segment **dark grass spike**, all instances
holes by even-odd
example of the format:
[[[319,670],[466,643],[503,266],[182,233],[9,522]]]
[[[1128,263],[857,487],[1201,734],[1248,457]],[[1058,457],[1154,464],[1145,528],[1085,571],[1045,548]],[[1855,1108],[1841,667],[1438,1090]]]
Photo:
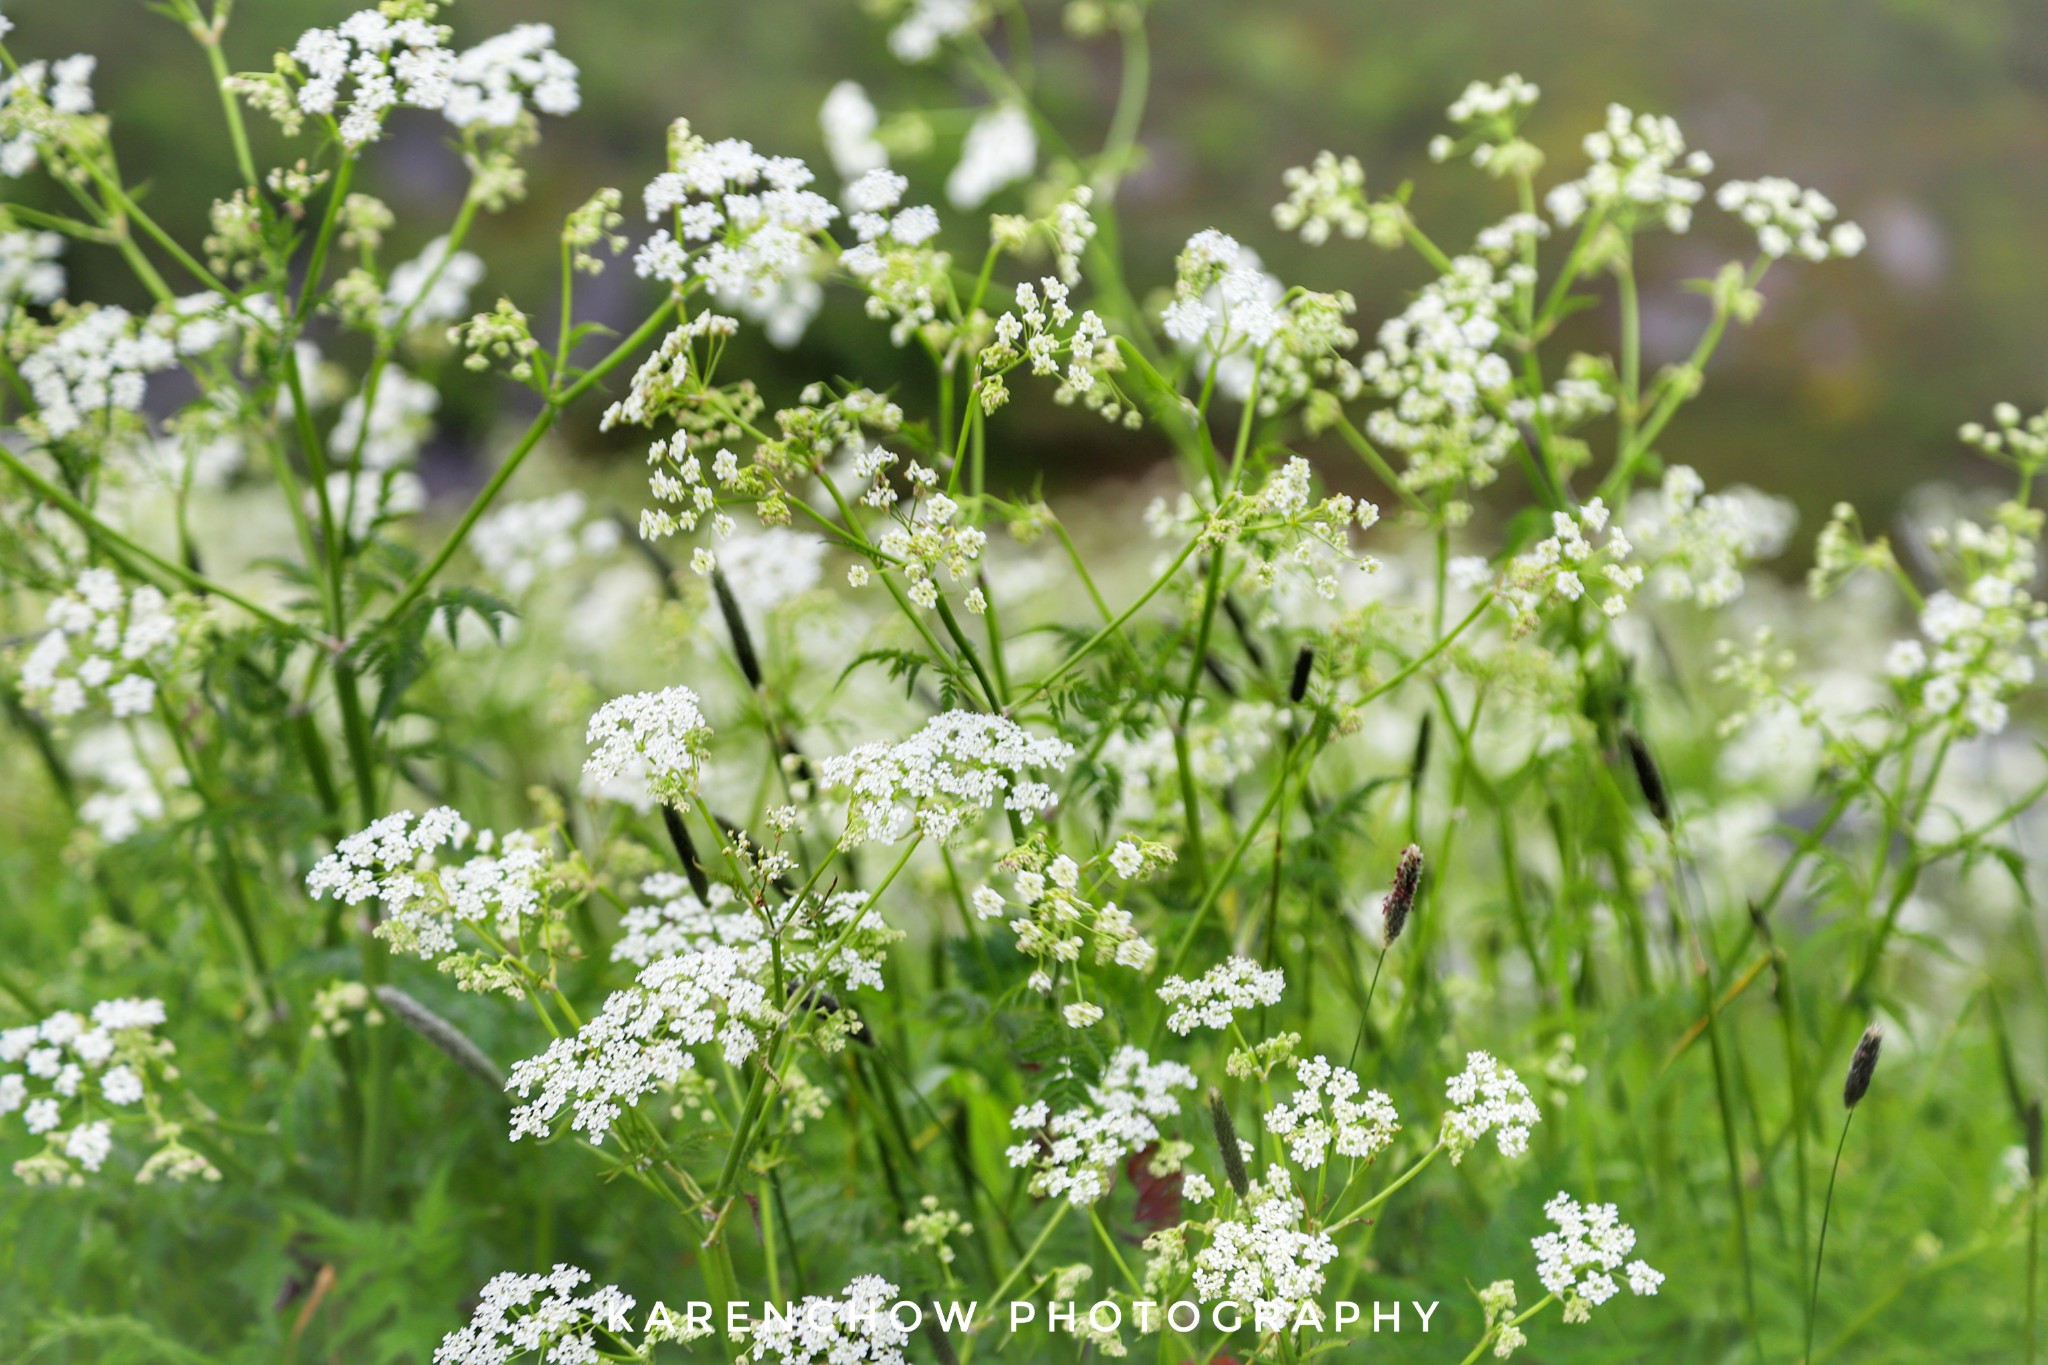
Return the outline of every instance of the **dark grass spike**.
[[[736,599],[722,570],[714,567],[710,575],[715,597],[729,634],[739,666],[750,687],[758,692],[763,684],[763,677],[751,637]]]
[[[469,1073],[501,1095],[506,1085],[506,1076],[479,1046],[457,1027],[399,988],[389,984],[379,984],[374,989],[376,997],[398,1019]]]
[[[1209,1104],[1213,1128],[1219,1148],[1225,1175],[1232,1188],[1241,1200],[1248,1196],[1250,1186],[1235,1125],[1220,1090],[1212,1086],[1209,1091]]]
[[[1668,832],[1673,826],[1672,814],[1667,789],[1661,772],[1647,744],[1633,727],[1624,727],[1621,736],[1646,803],[1659,824]]]
[[[700,861],[680,811],[666,802],[661,802],[660,807],[664,825],[694,893],[702,904],[709,905],[709,879]]]
[[[1300,705],[1305,698],[1315,662],[1315,652],[1313,648],[1305,646],[1299,652],[1295,661],[1289,692],[1290,703]]]

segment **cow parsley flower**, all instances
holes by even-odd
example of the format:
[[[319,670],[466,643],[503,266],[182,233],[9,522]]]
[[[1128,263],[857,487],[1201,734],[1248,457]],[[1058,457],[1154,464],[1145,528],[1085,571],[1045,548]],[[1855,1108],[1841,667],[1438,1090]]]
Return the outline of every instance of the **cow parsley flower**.
[[[510,128],[519,122],[529,99],[539,112],[565,117],[580,108],[579,70],[571,60],[554,50],[555,29],[549,24],[522,24],[466,50],[456,58],[450,72],[451,86],[441,112],[457,128]]]
[[[587,517],[587,501],[580,492],[570,490],[549,497],[505,504],[478,520],[467,543],[481,564],[513,597],[521,596],[544,578],[553,578],[581,560],[603,558],[616,549],[622,537],[617,523],[607,517]]]
[[[1620,104],[1610,104],[1603,129],[1587,135],[1583,145],[1592,164],[1580,179],[1558,185],[1546,195],[1545,205],[1560,226],[1572,227],[1592,212],[1606,213],[1628,226],[1643,221],[1658,222],[1676,234],[1689,230],[1693,207],[1704,195],[1698,178],[1712,171],[1712,160],[1704,151],[1688,151],[1682,132],[1672,118],[1635,113]]]
[[[947,198],[958,209],[973,209],[1010,184],[1027,178],[1035,171],[1038,147],[1036,133],[1028,113],[1016,104],[999,104],[980,114],[968,130],[959,161],[947,179]]]
[[[1634,548],[1623,529],[1609,524],[1609,513],[1602,500],[1595,497],[1580,508],[1576,517],[1561,511],[1552,513],[1552,535],[1510,561],[1498,584],[1496,600],[1512,621],[1514,633],[1521,634],[1534,628],[1545,605],[1592,600],[1610,617],[1622,616],[1646,572],[1640,564],[1628,563]]]
[[[680,288],[700,278],[722,305],[767,310],[784,304],[786,285],[811,271],[825,231],[840,213],[831,202],[808,188],[814,177],[808,166],[796,158],[762,156],[747,142],[729,139],[709,144],[680,120],[670,134],[670,167],[646,186],[642,197],[650,221],[669,221],[636,257],[636,271]]]
[[[390,110],[402,106],[438,111],[458,129],[507,129],[521,122],[528,101],[541,112],[565,116],[580,105],[576,65],[553,50],[554,30],[549,25],[524,24],[457,55],[446,46],[450,31],[421,18],[393,18],[378,10],[363,10],[331,29],[312,29],[302,35],[281,67],[300,81],[288,108],[276,107],[248,81],[238,85],[292,129],[299,114],[335,118],[341,143],[354,150],[378,139]]]
[[[604,704],[590,719],[585,740],[593,749],[583,768],[585,782],[601,785],[643,776],[648,791],[659,801],[678,807],[687,806],[697,793],[712,734],[700,708],[697,695],[687,687],[679,686],[618,697]]]
[[[1149,971],[1157,955],[1154,946],[1138,932],[1132,916],[1113,901],[1095,899],[1100,891],[1083,890],[1083,874],[1100,875],[1100,860],[1091,860],[1085,867],[1065,854],[1046,862],[1036,846],[1027,845],[1006,858],[1002,865],[1015,872],[1012,897],[1025,910],[1008,924],[1016,936],[1019,951],[1038,965],[1032,984],[1049,992],[1053,973],[1062,964],[1076,963],[1086,957],[1098,964],[1114,964],[1140,971]],[[982,887],[974,896],[977,909],[989,918],[1002,913],[1006,900],[992,888]]]
[[[1291,1158],[1300,1168],[1312,1170],[1322,1166],[1333,1147],[1339,1157],[1368,1160],[1391,1143],[1401,1124],[1391,1098],[1376,1089],[1359,1096],[1361,1083],[1356,1074],[1319,1056],[1309,1059],[1294,1059],[1297,1088],[1290,1099],[1265,1113],[1265,1130],[1286,1140]]]
[[[1057,739],[1037,739],[1008,718],[955,710],[934,718],[913,736],[896,744],[872,743],[823,761],[818,772],[821,791],[846,791],[849,801],[846,841],[851,846],[870,841],[892,842],[915,831],[944,842],[999,805],[1027,824],[1054,798],[1051,786],[1027,775],[1034,770],[1063,771],[1073,755],[1072,747]]]
[[[714,947],[738,950],[750,971],[771,981],[774,966],[771,939],[779,950],[784,978],[806,978],[819,971],[841,988],[884,989],[881,965],[889,946],[904,937],[872,909],[866,892],[841,892],[781,908],[772,923],[756,905],[737,899],[727,885],[712,883],[705,899],[699,899],[680,875],[663,872],[644,879],[640,890],[657,901],[629,909],[621,921],[624,936],[613,946],[612,959],[640,965]]]
[[[1704,608],[1720,607],[1742,595],[1742,570],[1749,562],[1774,556],[1784,548],[1797,517],[1790,503],[1741,486],[1718,494],[1706,494],[1700,476],[1687,465],[1669,467],[1658,495],[1640,494],[1629,502],[1626,518],[1627,536],[1650,566],[1650,585],[1666,600],[1689,600]]]
[[[907,11],[891,32],[888,41],[892,54],[905,63],[922,63],[934,56],[943,42],[969,31],[979,23],[982,16],[976,0],[910,0]]]
[[[1867,241],[1861,228],[1851,222],[1834,223],[1838,215],[1835,205],[1817,190],[1803,188],[1780,176],[1754,181],[1729,181],[1716,192],[1716,204],[1757,231],[1760,251],[1773,260],[1793,253],[1816,263],[1834,257],[1852,257],[1860,253]]]
[[[1233,956],[1193,981],[1176,976],[1168,979],[1158,990],[1159,997],[1175,1007],[1166,1024],[1172,1032],[1185,1036],[1198,1028],[1223,1029],[1231,1027],[1238,1012],[1276,1005],[1285,989],[1285,976],[1281,968],[1262,969],[1255,960]]]
[[[329,450],[338,463],[358,461],[362,471],[385,471],[411,464],[434,430],[434,417],[441,403],[439,390],[432,383],[417,378],[396,365],[388,365],[380,376],[373,397],[366,403],[364,393],[353,394],[343,403],[329,437]]]
[[[1444,1115],[1441,1138],[1454,1165],[1460,1163],[1467,1152],[1489,1133],[1494,1133],[1498,1150],[1504,1157],[1519,1157],[1527,1151],[1531,1128],[1542,1116],[1531,1095],[1514,1071],[1484,1052],[1468,1052],[1466,1069],[1446,1082],[1447,1097],[1455,1107]]]
[[[64,269],[57,263],[63,249],[63,237],[58,233],[47,231],[9,230],[0,232],[0,320],[9,317],[18,302],[47,306],[63,296],[66,280]]]
[[[90,422],[108,423],[117,415],[141,412],[149,376],[176,367],[179,351],[172,337],[118,306],[87,307],[65,317],[52,334],[20,362],[20,375],[36,402],[36,423],[51,440],[79,435]]]
[[[1355,156],[1338,157],[1327,149],[1318,153],[1311,167],[1292,167],[1283,174],[1283,183],[1289,191],[1287,200],[1273,208],[1274,221],[1283,231],[1298,232],[1302,240],[1311,245],[1322,245],[1334,231],[1353,241],[1366,237],[1374,220],[1364,192],[1365,171]]]
[[[335,851],[318,861],[306,879],[309,893],[316,899],[334,898],[350,906],[374,897],[386,908],[374,932],[394,947],[454,972],[465,989],[519,991],[518,979],[493,962],[498,950],[515,951],[544,936],[555,914],[549,898],[561,867],[540,833],[518,830],[500,837],[489,830],[474,830],[453,808],[439,807],[417,816],[408,811],[386,816],[337,844]],[[483,936],[491,954],[463,953],[459,935],[465,930]]]
[[[484,1284],[468,1326],[445,1336],[433,1356],[434,1365],[503,1365],[522,1356],[545,1352],[546,1365],[595,1365],[600,1360],[597,1333],[621,1338],[629,1331],[634,1299],[610,1284],[583,1295],[575,1292],[593,1278],[586,1270],[559,1263],[547,1274],[502,1273]]]
[[[2048,608],[2029,591],[2037,572],[2040,513],[2006,503],[1991,526],[1968,521],[1930,531],[1927,545],[1956,569],[1960,585],[1929,593],[1918,614],[1922,638],[1897,641],[1884,664],[1895,685],[1924,715],[1952,726],[1963,735],[2000,733],[2008,723],[2010,697],[2036,677],[2036,657],[2048,644]]]
[[[778,527],[769,527],[750,532],[743,530],[724,540],[718,547],[718,560],[734,598],[748,612],[765,613],[814,589],[820,581],[827,544],[821,537]]]
[[[1415,491],[1448,486],[1480,487],[1492,482],[1519,437],[1514,424],[1497,415],[1511,393],[1514,375],[1506,359],[1494,349],[1502,334],[1502,310],[1515,288],[1482,256],[1460,256],[1399,315],[1380,326],[1375,347],[1359,364],[1360,379],[1390,403],[1368,415],[1365,431],[1376,442],[1406,455],[1402,483]]]
[[[791,1311],[772,1311],[751,1326],[751,1346],[741,1359],[756,1363],[774,1361],[782,1365],[851,1365],[855,1362],[872,1362],[876,1365],[904,1365],[910,1332],[890,1310],[898,1292],[897,1286],[876,1275],[856,1277],[838,1297],[808,1296]]]
[[[172,1043],[155,1035],[167,1018],[161,1000],[126,998],[101,1001],[86,1015],[61,1010],[36,1024],[0,1030],[0,1069],[0,1085],[0,1119],[19,1112],[28,1134],[44,1138],[43,1150],[14,1164],[14,1174],[28,1183],[78,1185],[101,1172],[115,1148],[115,1127],[143,1126],[161,1147],[138,1171],[137,1180],[145,1184],[159,1177],[219,1180],[219,1171],[179,1140],[180,1126],[160,1116],[158,1101],[163,1085],[175,1077]]]
[[[1202,1302],[1229,1301],[1247,1306],[1260,1333],[1290,1329],[1303,1305],[1312,1303],[1323,1290],[1327,1266],[1338,1256],[1338,1247],[1328,1233],[1305,1228],[1306,1206],[1293,1192],[1287,1171],[1277,1167],[1251,1186],[1236,1217],[1215,1222],[1208,1229],[1209,1241],[1193,1258],[1193,1286]]]
[[[93,136],[89,120],[95,105],[90,82],[98,61],[92,54],[78,54],[53,62],[38,60],[25,63],[0,82],[0,177],[16,178],[28,175],[46,160],[60,166],[70,159],[69,146],[78,135]]]
[[[521,1099],[512,1112],[510,1134],[514,1142],[527,1135],[545,1138],[564,1109],[571,1110],[570,1128],[600,1145],[623,1110],[658,1089],[675,1085],[698,1063],[694,1049],[716,1046],[728,1065],[739,1067],[760,1048],[763,1036],[784,1021],[743,953],[730,947],[713,947],[651,962],[631,987],[612,993],[600,1013],[572,1035],[554,1040],[542,1054],[515,1063],[507,1088]]]
[[[1619,1221],[1615,1204],[1583,1206],[1562,1192],[1545,1205],[1545,1217],[1558,1228],[1532,1240],[1538,1262],[1538,1276],[1546,1289],[1562,1299],[1566,1323],[1582,1323],[1590,1319],[1590,1308],[1602,1305],[1620,1290],[1612,1272],[1621,1270],[1636,1241],[1632,1227]],[[1627,1264],[1624,1275],[1633,1294],[1654,1295],[1666,1277],[1638,1259]]]
[[[889,165],[889,151],[874,137],[880,118],[864,88],[857,82],[843,79],[830,90],[820,108],[819,123],[829,156],[842,180],[858,183],[860,177]],[[846,202],[857,208],[850,190]]]
[[[417,256],[393,268],[384,292],[383,320],[386,327],[396,327],[402,319],[409,328],[429,328],[461,319],[468,313],[470,293],[484,276],[484,261],[473,252],[452,249],[451,239],[444,234],[430,241]]]
[[[50,603],[46,610],[46,630],[22,662],[20,683],[28,705],[55,721],[78,715],[101,700],[116,719],[147,715],[156,704],[156,670],[169,664],[195,617],[193,606],[146,584],[127,590],[114,570],[93,567],[80,572],[72,591]]]
[[[1012,1114],[1011,1129],[1031,1137],[1007,1149],[1010,1166],[1031,1169],[1031,1191],[1046,1197],[1063,1197],[1079,1208],[1104,1197],[1116,1167],[1128,1155],[1160,1141],[1160,1123],[1178,1116],[1181,1102],[1174,1092],[1193,1089],[1198,1083],[1195,1073],[1177,1062],[1153,1062],[1143,1050],[1126,1044],[1112,1057],[1099,1082],[1089,1087],[1087,1103],[1056,1115],[1041,1101],[1021,1106]]]

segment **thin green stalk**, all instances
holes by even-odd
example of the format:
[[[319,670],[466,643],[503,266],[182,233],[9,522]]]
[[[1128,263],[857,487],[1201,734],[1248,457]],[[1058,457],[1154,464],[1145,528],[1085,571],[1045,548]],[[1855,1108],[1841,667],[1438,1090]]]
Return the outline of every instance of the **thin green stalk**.
[[[1802,1360],[1810,1365],[1813,1359],[1813,1341],[1817,1317],[1817,1302],[1833,1195],[1840,1162],[1854,1111],[1852,1106],[1846,1114],[1832,1166],[1823,1208],[1823,1213],[1814,1265],[1813,1279],[1805,1320],[1805,1347]]]

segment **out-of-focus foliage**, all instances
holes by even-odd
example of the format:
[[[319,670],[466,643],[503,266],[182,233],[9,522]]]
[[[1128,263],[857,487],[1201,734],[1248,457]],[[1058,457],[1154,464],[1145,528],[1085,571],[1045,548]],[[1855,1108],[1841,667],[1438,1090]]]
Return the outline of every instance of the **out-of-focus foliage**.
[[[2048,273],[2038,258],[2048,235],[2048,8],[2006,0],[1309,0],[1285,6],[1229,0],[1169,0],[1154,14],[1154,91],[1143,141],[1148,163],[1124,191],[1130,259],[1165,262],[1194,229],[1263,230],[1277,166],[1303,164],[1322,146],[1358,155],[1381,188],[1419,174],[1446,95],[1478,72],[1519,70],[1547,92],[1530,136],[1564,151],[1608,99],[1671,114],[1736,177],[1772,172],[1821,186],[1870,233],[1871,250],[1851,268],[1805,276],[1772,296],[1772,326],[1734,338],[1718,363],[1714,409],[1671,438],[1665,454],[1703,470],[1711,483],[1757,480],[1798,501],[1810,529],[1838,497],[1854,496],[1877,525],[1917,483],[1952,476],[1955,415],[2048,389]],[[472,0],[467,22],[553,21],[585,74],[585,108],[532,154],[533,195],[478,234],[485,255],[509,274],[493,284],[531,298],[552,269],[549,216],[596,184],[639,184],[660,162],[655,129],[682,115],[709,136],[744,136],[766,151],[818,156],[817,106],[836,80],[861,79],[891,108],[978,105],[983,97],[932,68],[903,69],[855,0]],[[209,98],[199,66],[170,57],[159,25],[108,26],[103,6],[18,0],[43,50],[98,52],[105,102],[143,112],[124,126],[124,143],[136,164],[195,168],[153,186],[151,202],[171,224],[197,224],[231,164],[217,138],[194,139],[186,114]],[[1062,42],[1057,5],[1035,6],[1038,99],[1083,146],[1098,143],[1118,80],[1114,44]],[[436,120],[401,118],[377,188],[409,223],[445,222],[463,186]],[[1644,262],[1646,359],[1677,360],[1703,305],[1676,284],[1710,272],[1735,230],[1723,222],[1716,243],[1689,242]],[[906,382],[923,382],[905,357],[879,357],[851,308],[827,314],[794,357],[761,348],[740,363],[769,381],[857,371],[879,383],[890,358]],[[1128,442],[1036,444],[1046,425],[1018,422],[997,437],[992,457],[1060,478],[1107,472],[1146,456]],[[338,20],[348,0],[243,0],[230,42],[239,66],[258,66],[305,28]],[[1365,317],[1387,316],[1422,279],[1415,262],[1386,261],[1373,279],[1323,278],[1333,267],[1297,245],[1273,249],[1268,263],[1282,278],[1354,291]],[[119,294],[112,257],[73,267],[81,296]],[[1483,185],[1468,185],[1468,218],[1440,202],[1450,237],[1489,220]],[[943,174],[964,127],[938,128],[927,172]],[[622,274],[593,284],[589,303],[630,284]],[[486,396],[472,395],[469,427],[481,438]]]

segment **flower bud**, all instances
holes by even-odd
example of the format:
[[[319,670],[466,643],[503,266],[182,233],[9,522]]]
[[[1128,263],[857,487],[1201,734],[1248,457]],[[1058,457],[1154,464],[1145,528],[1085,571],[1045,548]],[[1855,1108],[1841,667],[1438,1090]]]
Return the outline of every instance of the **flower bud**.
[[[1882,1028],[1874,1023],[1863,1034],[1852,1057],[1845,1082],[1843,1096],[1845,1107],[1853,1109],[1868,1091],[1881,1050]]]
[[[1402,933],[1418,892],[1423,868],[1423,855],[1418,846],[1411,844],[1405,848],[1398,863],[1393,885],[1382,904],[1383,930],[1383,947],[1390,947]]]

